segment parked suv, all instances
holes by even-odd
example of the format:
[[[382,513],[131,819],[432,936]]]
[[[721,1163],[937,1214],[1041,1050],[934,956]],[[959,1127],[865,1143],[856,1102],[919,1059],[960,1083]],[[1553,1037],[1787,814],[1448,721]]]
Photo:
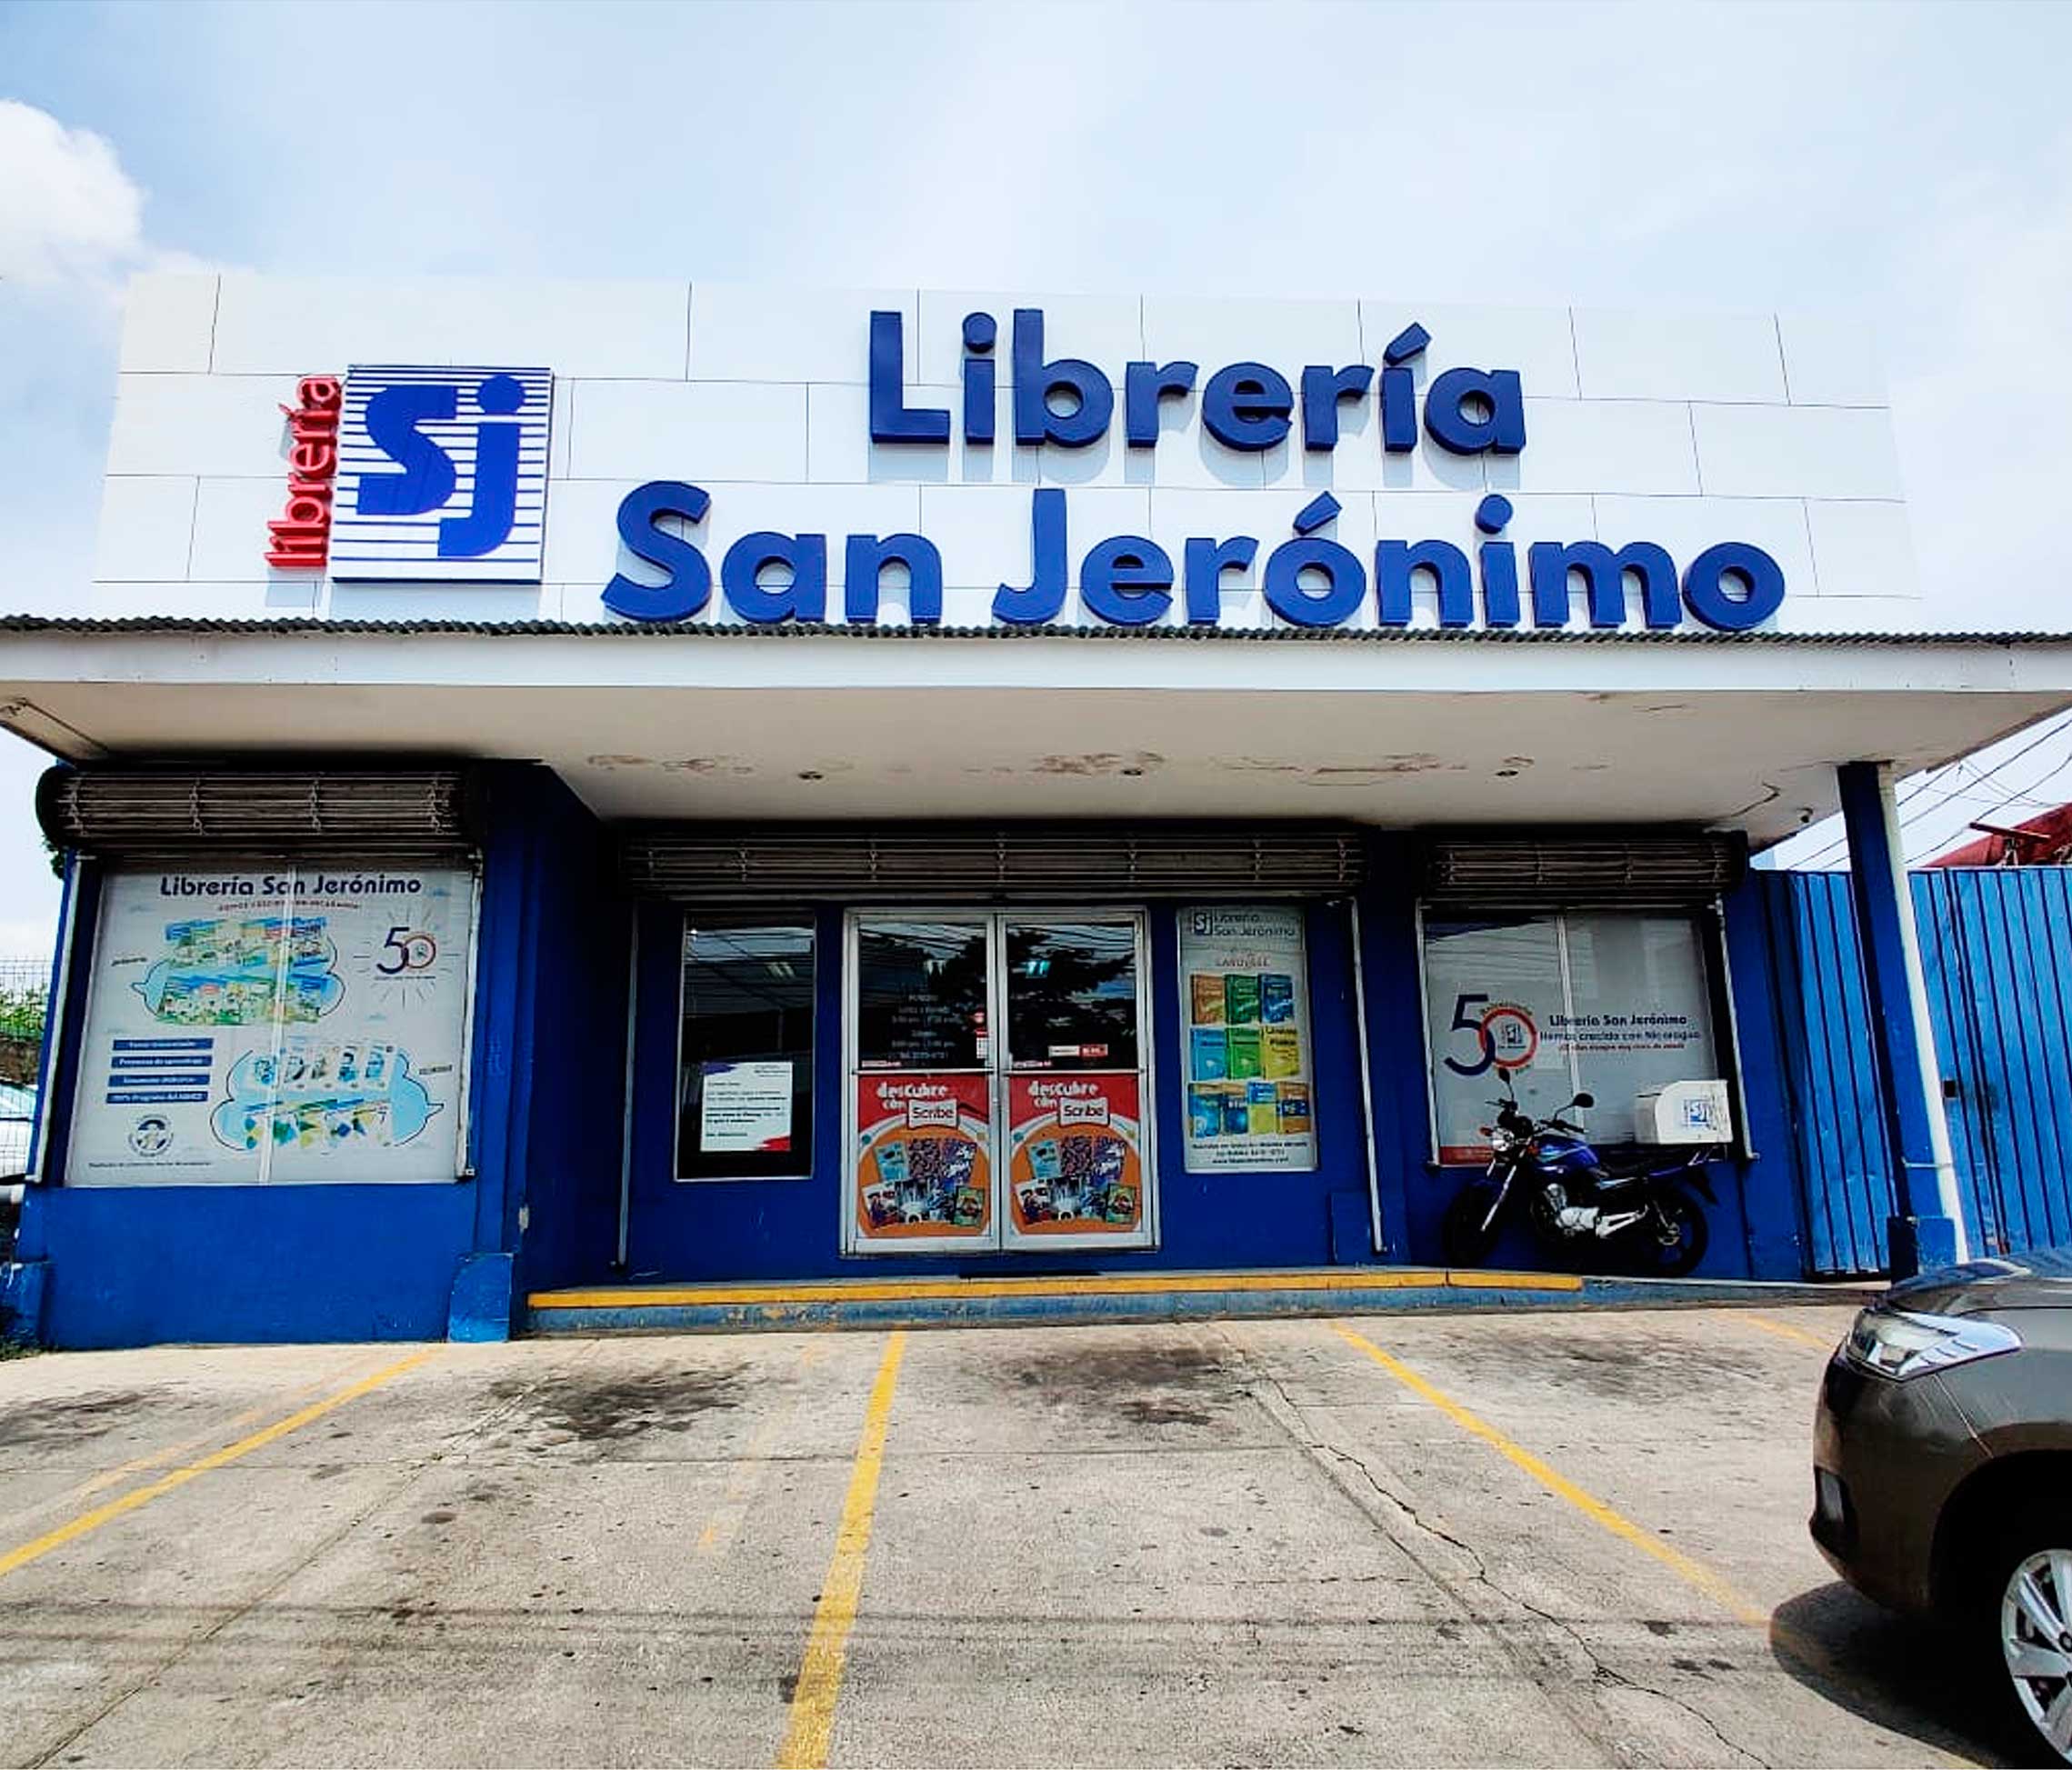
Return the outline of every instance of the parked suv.
[[[2008,1707],[2060,1760],[2072,1765],[2072,1248],[1975,1263],[1903,1282],[1859,1315],[1827,1369],[1816,1425],[1814,1538],[1831,1564],[1854,1585],[1883,1605],[1947,1619],[1991,1665]]]

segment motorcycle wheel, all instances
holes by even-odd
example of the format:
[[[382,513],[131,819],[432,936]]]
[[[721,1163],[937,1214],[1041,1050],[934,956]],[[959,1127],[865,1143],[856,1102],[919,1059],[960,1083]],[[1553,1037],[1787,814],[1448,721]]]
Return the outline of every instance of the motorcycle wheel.
[[[1703,1211],[1680,1189],[1669,1188],[1657,1195],[1654,1217],[1634,1229],[1629,1244],[1636,1253],[1635,1267],[1639,1276],[1678,1277],[1690,1274],[1702,1260],[1708,1244],[1708,1225]]]
[[[1471,1185],[1457,1193],[1446,1207],[1442,1225],[1442,1246],[1445,1261],[1449,1266],[1472,1267],[1485,1265],[1498,1237],[1495,1225],[1485,1228],[1483,1220],[1494,1202],[1488,1189]]]

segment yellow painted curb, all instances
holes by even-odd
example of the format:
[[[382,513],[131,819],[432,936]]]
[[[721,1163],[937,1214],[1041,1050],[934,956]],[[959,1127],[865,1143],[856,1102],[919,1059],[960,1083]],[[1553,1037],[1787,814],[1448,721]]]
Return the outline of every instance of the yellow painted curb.
[[[821,1303],[982,1299],[1017,1296],[1089,1296],[1274,1292],[1389,1291],[1417,1288],[1499,1289],[1558,1293],[1578,1293],[1585,1281],[1574,1275],[1388,1268],[1320,1272],[1200,1274],[1142,1274],[1056,1277],[813,1281],[790,1284],[639,1286],[556,1290],[529,1294],[526,1305],[537,1311],[664,1306],[789,1305]]]
[[[1498,1289],[1560,1293],[1576,1293],[1584,1289],[1584,1279],[1577,1275],[1470,1270],[1451,1270],[1444,1275],[1448,1287],[1468,1289]]]

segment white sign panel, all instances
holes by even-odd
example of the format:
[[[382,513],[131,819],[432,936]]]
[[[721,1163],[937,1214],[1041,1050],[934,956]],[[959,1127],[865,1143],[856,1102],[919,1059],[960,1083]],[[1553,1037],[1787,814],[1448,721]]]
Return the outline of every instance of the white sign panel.
[[[457,1173],[475,881],[467,869],[280,868],[215,873],[139,872],[110,876],[102,896],[67,1180],[81,1185],[452,1180]]]
[[[1317,1165],[1306,955],[1301,909],[1283,906],[1216,906],[1182,910],[1179,947],[1186,1075],[1186,1165],[1190,1172],[1314,1170]]]
[[[338,440],[338,474],[331,522],[330,572],[335,580],[448,581],[537,584],[542,578],[553,377],[546,368],[479,368],[355,365],[345,377]]]
[[[791,1149],[794,1090],[794,1065],[788,1061],[708,1062],[702,1075],[699,1150],[705,1154],[726,1152],[787,1152]]]

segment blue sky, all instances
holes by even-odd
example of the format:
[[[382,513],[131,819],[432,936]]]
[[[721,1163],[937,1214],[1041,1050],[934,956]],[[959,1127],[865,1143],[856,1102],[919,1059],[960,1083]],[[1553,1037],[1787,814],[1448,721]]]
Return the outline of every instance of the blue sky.
[[[2053,535],[2071,450],[2060,415],[2072,399],[2072,136],[2061,89],[2072,55],[2072,7],[1948,6],[760,5],[124,5],[0,0],[0,599],[15,610],[75,607],[88,571],[122,277],[142,265],[191,262],[264,270],[702,276],[789,282],[1410,296],[1427,300],[1858,309],[1884,345],[1923,572],[1964,585],[1980,625],[2066,625]],[[0,761],[0,952],[37,945],[55,902],[25,810],[36,759],[15,745]],[[1909,835],[1923,847],[2016,791],[2072,789],[2072,735],[1946,798]]]

